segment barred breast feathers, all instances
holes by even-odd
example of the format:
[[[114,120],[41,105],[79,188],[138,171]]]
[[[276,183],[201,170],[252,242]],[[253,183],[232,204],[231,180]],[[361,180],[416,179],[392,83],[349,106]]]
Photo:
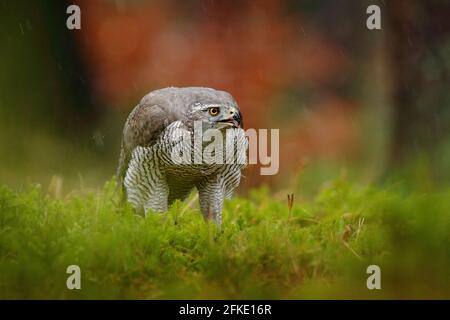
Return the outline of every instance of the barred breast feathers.
[[[234,189],[240,184],[241,170],[245,165],[245,160],[246,154],[238,153],[237,148],[243,144],[246,151],[247,141],[242,128],[236,135],[235,140],[230,141],[226,140],[225,149],[234,148],[233,163],[213,164],[178,164],[173,162],[172,155],[173,148],[178,144],[185,142],[190,143],[188,147],[194,153],[194,147],[190,141],[182,140],[181,131],[187,129],[181,121],[175,121],[166,127],[152,146],[148,147],[137,146],[133,151],[125,177],[124,182],[128,197],[128,201],[134,206],[146,210],[150,207],[156,211],[167,211],[167,206],[177,198],[183,200],[194,187],[207,193],[218,190],[211,190],[211,179],[217,182],[220,187],[222,196],[217,197],[231,198]],[[223,199],[215,199],[215,201],[223,202]]]

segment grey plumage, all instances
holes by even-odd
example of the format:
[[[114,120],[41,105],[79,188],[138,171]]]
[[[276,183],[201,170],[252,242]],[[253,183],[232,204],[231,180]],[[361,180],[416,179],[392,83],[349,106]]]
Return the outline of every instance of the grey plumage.
[[[205,218],[212,218],[219,224],[221,223],[223,202],[225,198],[231,197],[233,190],[239,185],[242,169],[245,164],[245,153],[232,154],[237,157],[233,163],[195,163],[183,164],[175,163],[171,155],[175,148],[180,146],[180,139],[179,135],[180,129],[189,133],[194,140],[194,121],[200,121],[203,129],[218,129],[222,132],[229,131],[235,136],[235,140],[225,141],[223,148],[228,151],[235,147],[243,147],[246,151],[247,143],[242,126],[242,118],[236,102],[229,93],[208,88],[191,87],[189,88],[167,88],[153,91],[146,95],[130,114],[125,124],[118,170],[117,174],[122,185],[128,201],[137,208],[142,208],[146,213],[149,209],[163,213],[172,202],[178,199],[182,200],[196,187],[198,191],[201,211]],[[191,160],[198,145],[192,142],[189,146]]]

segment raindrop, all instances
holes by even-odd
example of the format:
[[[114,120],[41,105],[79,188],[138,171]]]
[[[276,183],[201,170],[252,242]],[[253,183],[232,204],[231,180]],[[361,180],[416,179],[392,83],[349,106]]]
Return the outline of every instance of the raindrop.
[[[104,136],[100,130],[95,130],[93,134],[92,138],[94,141],[95,145],[99,148],[104,147]]]

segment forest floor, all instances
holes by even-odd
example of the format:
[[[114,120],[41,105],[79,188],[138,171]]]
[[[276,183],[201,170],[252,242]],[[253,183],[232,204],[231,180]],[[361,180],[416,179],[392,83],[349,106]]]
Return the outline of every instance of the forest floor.
[[[0,187],[0,298],[49,299],[198,299],[241,299],[375,298],[450,298],[450,189],[428,192],[404,192],[399,188],[356,185],[343,176],[324,184],[321,189],[311,200],[296,199],[290,213],[284,193],[272,194],[266,187],[252,191],[245,197],[237,197],[225,203],[222,231],[203,221],[194,195],[184,202],[177,202],[167,214],[150,214],[145,218],[134,213],[132,207],[120,205],[114,181],[107,182],[102,190],[73,192],[64,199],[55,199],[36,186],[25,192],[16,192],[6,187]],[[81,290],[69,290],[66,285],[68,265],[78,265],[81,270]],[[381,290],[369,290],[366,284],[369,265],[378,265],[381,271]]]

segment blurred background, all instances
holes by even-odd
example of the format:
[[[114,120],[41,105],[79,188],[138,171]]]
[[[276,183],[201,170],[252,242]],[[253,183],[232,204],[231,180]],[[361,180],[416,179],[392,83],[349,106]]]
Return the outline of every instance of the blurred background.
[[[241,192],[264,183],[276,188],[295,186],[306,191],[344,170],[363,182],[376,182],[399,178],[423,189],[448,184],[450,177],[450,91],[449,80],[450,58],[450,1],[438,0],[357,1],[331,0],[315,1],[273,0],[261,1],[189,0],[185,1],[95,0],[64,1],[58,0],[15,1],[0,0],[0,182],[20,189],[31,183],[39,183],[58,196],[70,193],[72,189],[97,187],[113,176],[117,166],[122,128],[128,114],[144,95],[154,89],[170,86],[204,86],[229,91],[236,99],[242,110],[247,128],[280,128],[280,173],[275,176],[260,176],[258,166],[253,166],[246,170]],[[66,9],[72,3],[81,7],[81,30],[66,29]],[[372,3],[381,7],[382,30],[368,30],[366,9]]]

